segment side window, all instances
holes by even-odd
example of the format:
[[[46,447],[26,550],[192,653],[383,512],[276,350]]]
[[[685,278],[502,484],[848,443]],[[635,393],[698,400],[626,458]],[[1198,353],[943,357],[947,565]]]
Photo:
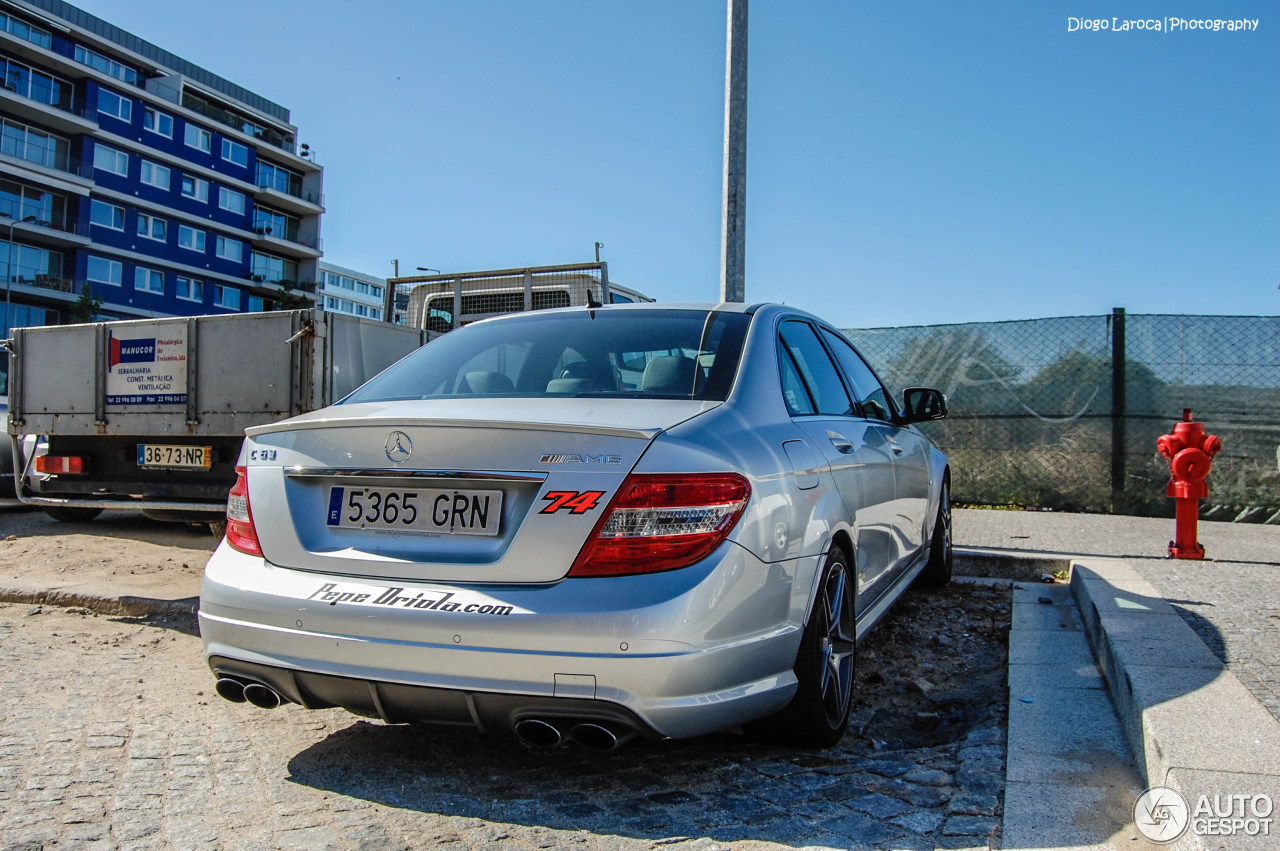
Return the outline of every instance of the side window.
[[[858,397],[864,413],[868,418],[892,422],[892,413],[893,407],[883,386],[861,357],[846,340],[824,328],[823,334],[844,370]]]
[[[837,370],[813,329],[808,323],[799,321],[784,321],[781,327],[781,336],[813,398],[818,414],[843,416],[854,415],[854,408]]]
[[[779,341],[779,357],[781,369],[783,395],[791,416],[813,415],[815,411],[812,403],[793,360],[785,345]]]

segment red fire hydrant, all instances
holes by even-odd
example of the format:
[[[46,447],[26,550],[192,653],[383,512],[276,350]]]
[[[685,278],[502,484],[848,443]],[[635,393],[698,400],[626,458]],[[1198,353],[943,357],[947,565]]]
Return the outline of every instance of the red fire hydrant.
[[[1167,487],[1167,495],[1175,499],[1176,515],[1175,540],[1168,544],[1169,558],[1203,559],[1206,551],[1197,541],[1198,501],[1208,495],[1208,487],[1205,480],[1210,470],[1213,456],[1222,450],[1222,442],[1217,436],[1206,434],[1202,424],[1193,421],[1191,408],[1184,408],[1182,421],[1175,424],[1172,433],[1158,438],[1157,447],[1160,453],[1171,461],[1172,475]]]

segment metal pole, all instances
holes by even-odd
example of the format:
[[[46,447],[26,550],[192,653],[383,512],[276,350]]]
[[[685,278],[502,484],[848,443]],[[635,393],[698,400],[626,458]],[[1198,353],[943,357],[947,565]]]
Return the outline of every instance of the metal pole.
[[[1126,317],[1124,308],[1114,308],[1112,316],[1112,354],[1111,467],[1112,513],[1121,513],[1125,510],[1126,446],[1126,421],[1125,417],[1126,401]]]
[[[746,143],[747,125],[747,64],[748,0],[728,0],[725,116],[720,301],[725,302],[745,302]]]
[[[11,294],[12,260],[14,251],[13,236],[14,221],[11,217],[8,226],[8,245],[6,275],[5,306],[5,322],[4,335],[9,337],[11,328]]]

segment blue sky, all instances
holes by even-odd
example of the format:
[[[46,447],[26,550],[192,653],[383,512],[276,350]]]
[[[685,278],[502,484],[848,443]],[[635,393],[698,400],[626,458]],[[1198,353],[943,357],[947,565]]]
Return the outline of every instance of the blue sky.
[[[1258,18],[1257,32],[1068,32],[1068,17],[1147,19],[1170,13],[1168,3],[870,3],[754,1],[751,7],[746,290],[750,301],[782,301],[811,309],[845,328],[1100,313],[1120,305],[1134,312],[1278,314],[1280,306],[1280,6],[1262,2],[1183,2],[1180,17]],[[374,3],[219,0],[215,16],[206,3],[79,1],[83,8],[288,107],[326,170],[325,254],[333,262],[382,275],[419,266],[455,271],[588,260],[598,239],[613,278],[663,300],[715,300],[718,290],[725,14],[723,0],[555,2],[536,0]]]

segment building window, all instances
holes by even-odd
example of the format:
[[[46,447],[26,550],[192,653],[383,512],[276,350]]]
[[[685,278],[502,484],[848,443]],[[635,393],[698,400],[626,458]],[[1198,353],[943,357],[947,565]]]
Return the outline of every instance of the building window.
[[[171,139],[173,135],[173,118],[150,107],[144,107],[144,128],[148,130]]]
[[[383,288],[380,286],[370,284],[370,295],[377,297],[382,297],[383,293]]]
[[[0,241],[0,268],[9,269],[12,282],[17,283],[39,285],[53,279],[61,280],[63,256],[61,253],[10,242]]]
[[[141,165],[141,171],[140,178],[141,182],[166,191],[170,189],[171,172],[169,168],[143,159]]]
[[[296,283],[297,279],[298,267],[296,261],[289,260],[257,252],[253,252],[251,256],[251,273],[255,279],[270,283],[276,283],[287,280]]]
[[[263,235],[294,242],[298,242],[298,233],[299,219],[259,206],[255,206],[254,213],[254,230]]]
[[[368,316],[368,307],[363,304],[355,304],[356,311],[356,315],[363,317]]]
[[[13,181],[0,179],[0,212],[15,222],[31,216],[37,224],[64,230],[66,224],[66,199],[62,196],[46,190],[24,185]]]
[[[219,235],[216,240],[216,255],[220,258],[236,262],[242,262],[243,258],[243,243],[237,240],[232,239]]]
[[[137,234],[146,238],[161,241],[167,241],[167,221],[149,214],[139,213],[138,218]]]
[[[365,282],[361,281],[357,281],[356,288],[356,292],[363,294],[369,294],[369,285]]]
[[[211,153],[211,136],[210,132],[190,123],[186,123],[184,133],[184,140],[186,145],[200,150],[206,153]]]
[[[176,278],[177,285],[176,287],[178,299],[197,302],[203,302],[202,281],[180,276]]]
[[[92,224],[120,231],[124,231],[124,208],[109,204],[92,198],[90,208],[90,220]]]
[[[242,215],[245,213],[245,197],[243,194],[225,187],[219,187],[219,208]]]
[[[180,225],[178,243],[180,247],[195,251],[202,253],[206,252],[206,232],[202,230],[193,228],[185,225]]]
[[[326,307],[331,310],[336,310],[338,305],[338,300],[333,297],[326,297]]]
[[[87,259],[87,278],[90,282],[107,284],[115,286],[120,286],[122,282],[122,264],[117,261],[91,255]]]
[[[94,51],[76,44],[73,58],[78,62],[129,84],[136,85],[138,81],[138,75],[137,71]]]
[[[256,164],[256,182],[259,187],[277,191],[297,197],[301,197],[301,176],[275,164],[259,159]]]
[[[219,285],[215,285],[215,297],[214,302],[216,306],[232,310],[238,310],[240,306],[240,290],[233,287]]]
[[[46,167],[66,171],[69,163],[69,140],[33,128],[4,118],[0,132],[0,152]]]
[[[104,114],[130,123],[132,115],[132,100],[121,96],[105,88],[99,88],[97,102],[99,116]]]
[[[274,303],[267,299],[257,296],[249,296],[248,301],[248,312],[266,312],[274,309]]]
[[[66,81],[7,58],[0,56],[0,78],[4,87],[15,94],[66,111],[72,111],[74,87]]]
[[[120,151],[105,146],[99,143],[95,143],[94,156],[94,168],[106,171],[122,176],[127,176],[128,170],[128,155]]]
[[[209,185],[207,181],[184,174],[182,177],[182,183],[181,194],[185,197],[204,203],[208,202],[208,195]]]
[[[248,167],[248,150],[246,146],[227,139],[222,139],[222,159],[245,167]]]
[[[135,290],[164,295],[164,277],[161,271],[138,266],[135,270]]]
[[[0,12],[0,28],[9,33],[46,49],[51,49],[51,34],[20,19]]]

